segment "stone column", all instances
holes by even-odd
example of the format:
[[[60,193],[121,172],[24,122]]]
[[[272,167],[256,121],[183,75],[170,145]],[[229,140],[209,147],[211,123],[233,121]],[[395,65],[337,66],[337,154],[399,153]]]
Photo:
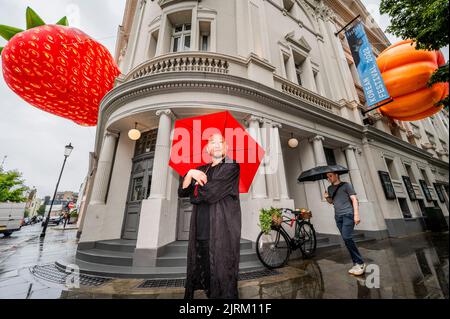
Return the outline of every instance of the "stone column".
[[[267,191],[266,186],[265,175],[264,162],[262,161],[260,165],[252,183],[252,198],[267,198]],[[249,133],[259,145],[263,147],[262,142],[260,127],[260,123],[262,123],[264,119],[251,115],[247,120],[249,127]]]
[[[305,81],[304,86],[308,89],[314,92],[318,92],[315,82],[314,75],[312,67],[311,58],[309,55],[305,60],[303,68],[302,72],[303,71],[305,75],[304,80],[305,78]]]
[[[335,101],[341,100],[344,96],[341,92],[341,87],[337,84],[339,83],[337,75],[336,64],[332,62],[329,52],[330,50],[329,43],[325,43],[325,39],[327,39],[326,34],[324,21],[322,17],[318,17],[318,24],[321,30],[321,33],[326,36],[318,36],[318,44],[321,60],[323,67],[323,71],[325,75],[323,78],[326,86],[327,97]]]
[[[161,15],[161,19],[159,33],[158,39],[156,47],[155,57],[159,56],[165,53],[165,46],[169,40],[166,41],[164,37],[169,36],[168,25],[168,21],[167,14],[164,13]],[[191,36],[191,40],[192,42],[192,38]]]
[[[195,7],[194,7],[192,11],[191,24],[191,46],[190,51],[198,51],[199,49],[199,25],[197,16],[198,16],[197,6]]]
[[[346,95],[346,99],[350,101],[358,100],[358,96],[355,87],[353,83],[353,79],[351,75],[350,69],[346,60],[345,54],[339,36],[335,36],[336,28],[334,23],[331,18],[327,18],[325,23],[329,33],[329,38],[333,47],[337,65],[339,70],[342,82],[340,83],[344,90]]]
[[[156,111],[156,115],[160,116],[158,130],[152,174],[150,194],[149,198],[166,198],[167,188],[168,165],[170,156],[170,136],[172,124],[173,113],[168,109]]]
[[[351,146],[346,147],[344,151],[345,151],[349,172],[351,178],[352,184],[355,190],[360,201],[367,201],[367,198],[364,186],[364,184],[358,164],[355,153],[357,147]]]
[[[289,199],[288,193],[286,176],[283,156],[281,144],[281,140],[279,132],[279,128],[281,128],[281,124],[277,123],[273,123],[273,136],[275,143],[278,168],[277,171],[277,180],[280,199]]]
[[[137,52],[139,37],[141,33],[140,31],[143,24],[143,17],[145,12],[146,2],[148,0],[140,0],[139,7],[140,8],[137,8],[134,21],[136,22],[136,25],[133,24],[134,28],[132,30],[131,36],[134,33],[132,45],[132,47],[130,46],[130,42],[128,42],[128,46],[131,51],[131,56],[129,62],[130,60],[128,67],[130,71],[135,65],[135,61]]]
[[[112,165],[116,143],[118,136],[118,134],[106,131],[101,149],[95,177],[91,200],[90,205],[100,204],[105,204],[106,196]]]
[[[323,166],[327,165],[325,154],[323,147],[323,143],[324,137],[322,136],[317,135],[309,139],[309,142],[313,144],[315,163],[316,166]],[[322,191],[319,193],[323,194],[326,191],[325,186],[326,188],[324,181],[319,181],[319,189]],[[321,188],[323,187],[324,189]]]
[[[268,197],[271,199],[280,199],[276,173],[278,169],[276,150],[277,150],[273,133],[272,121],[265,119],[263,123],[263,132],[262,136],[263,146],[266,152],[264,158],[265,174],[267,187]]]
[[[314,156],[316,162],[316,166],[323,166],[327,165],[327,163],[323,146],[324,137],[322,136],[317,135],[309,139],[309,140],[312,144],[313,142]]]

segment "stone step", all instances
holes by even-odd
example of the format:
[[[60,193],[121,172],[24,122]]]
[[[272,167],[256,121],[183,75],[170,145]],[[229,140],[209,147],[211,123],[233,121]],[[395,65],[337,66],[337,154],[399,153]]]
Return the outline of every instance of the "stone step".
[[[187,255],[188,245],[188,241],[175,241],[161,248],[159,252],[159,256],[164,256],[167,254],[182,253],[186,255]],[[240,250],[243,250],[252,249],[252,242],[248,240],[244,239],[240,239]]]
[[[99,241],[95,243],[95,248],[103,250],[119,251],[128,252],[134,252],[134,251],[136,247],[136,240],[115,239],[117,240],[109,240]]]
[[[144,279],[157,278],[163,279],[182,278],[186,277],[186,266],[172,267],[133,267],[127,266],[107,265],[95,263],[92,263],[80,260],[60,260],[55,263],[59,270],[65,271],[68,265],[76,264],[79,268],[81,274],[92,275],[92,276],[112,278],[140,278]],[[258,261],[249,261],[247,262],[241,262],[239,265],[240,272],[246,272],[256,270],[264,269],[264,266]]]
[[[157,257],[156,265],[159,267],[180,266],[187,266],[187,253],[176,252],[172,252],[161,256]],[[241,249],[240,254],[240,261],[243,262],[256,261],[258,260],[255,249]]]
[[[134,249],[131,249],[132,245],[133,244],[121,241],[103,241],[95,243],[95,248],[77,251],[76,258],[83,261],[108,265],[125,266],[132,266]],[[162,254],[157,259],[157,266],[169,267],[186,266],[187,260],[187,241],[177,241],[168,245],[161,250]],[[252,248],[252,241],[245,240],[241,240],[241,258],[245,261],[257,260],[256,252]]]
[[[127,266],[131,266],[133,261],[133,253],[129,252],[108,250],[104,250],[95,248],[91,249],[83,250],[78,250],[75,257],[79,260],[88,262],[101,264],[106,265]]]
[[[155,267],[133,267],[133,253],[135,248],[136,240],[116,240],[100,241],[96,243],[95,248],[91,249],[77,251],[75,263],[80,267],[81,273],[92,274],[90,275],[124,278],[175,278],[184,276],[187,260],[187,241],[176,241],[164,247],[157,258],[157,263]],[[240,246],[241,250],[240,269],[244,271],[259,269],[263,267],[259,261],[251,241],[243,239],[241,239]],[[317,249],[320,254],[320,250],[339,247],[339,243],[332,243],[327,235],[317,235]],[[355,234],[355,241],[364,241],[365,239],[363,234]],[[62,268],[65,263],[60,263]]]

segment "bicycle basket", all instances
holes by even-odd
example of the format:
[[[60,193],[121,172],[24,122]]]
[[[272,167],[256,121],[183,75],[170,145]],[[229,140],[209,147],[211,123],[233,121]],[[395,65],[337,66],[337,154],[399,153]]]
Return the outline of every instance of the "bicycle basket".
[[[312,212],[308,210],[302,210],[300,214],[300,218],[304,220],[309,219],[313,218],[312,217]]]
[[[280,227],[283,221],[283,220],[282,216],[278,216],[274,214],[273,216],[272,214],[272,226],[276,227]]]

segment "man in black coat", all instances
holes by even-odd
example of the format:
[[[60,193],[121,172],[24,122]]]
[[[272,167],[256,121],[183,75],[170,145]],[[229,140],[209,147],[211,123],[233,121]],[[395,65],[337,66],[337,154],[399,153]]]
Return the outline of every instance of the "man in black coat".
[[[227,147],[222,134],[214,134],[208,139],[207,151],[212,158],[212,162],[189,171],[185,176],[178,190],[179,197],[189,197],[193,206],[193,211],[191,216],[187,263],[187,273],[185,298],[192,299],[196,290],[201,289],[205,291],[208,298],[238,298],[238,280],[241,230],[241,213],[239,197],[239,183],[240,167],[237,162],[226,157]]]

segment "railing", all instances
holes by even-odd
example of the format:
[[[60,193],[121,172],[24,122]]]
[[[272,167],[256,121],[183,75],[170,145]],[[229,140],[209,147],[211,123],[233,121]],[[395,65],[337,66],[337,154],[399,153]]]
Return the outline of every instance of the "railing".
[[[304,88],[277,75],[274,76],[275,84],[276,88],[287,94],[291,95],[300,100],[304,101],[308,103],[327,110],[338,115],[340,106],[336,103],[316,93]]]
[[[159,73],[176,72],[204,72],[224,74],[228,74],[230,71],[230,64],[232,63],[243,64],[244,62],[220,54],[196,52],[187,52],[183,53],[175,53],[164,55],[146,62],[136,67],[126,76],[125,81],[139,78]]]

